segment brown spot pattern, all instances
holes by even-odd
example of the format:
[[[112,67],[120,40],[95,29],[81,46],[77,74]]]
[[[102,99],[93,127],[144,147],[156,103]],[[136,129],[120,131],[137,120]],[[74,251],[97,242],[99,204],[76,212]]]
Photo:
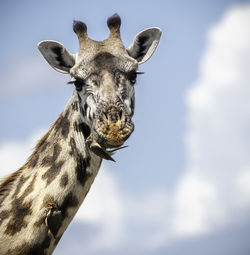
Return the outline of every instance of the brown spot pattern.
[[[28,224],[26,220],[25,222],[25,218],[27,215],[31,215],[32,211],[30,208],[32,203],[32,201],[25,203],[22,202],[21,199],[17,199],[13,202],[12,203],[12,210],[10,211],[11,215],[11,219],[9,221],[5,231],[5,234],[12,235],[16,234],[18,232],[23,228],[27,227]]]
[[[4,221],[6,219],[9,217],[9,211],[8,210],[4,210],[0,212],[0,227],[1,225]]]
[[[3,180],[0,186],[0,205],[1,205],[8,195],[11,190],[11,188],[15,181],[17,180],[21,173],[22,169],[22,168],[17,171],[13,173],[9,176]]]
[[[43,225],[45,224],[45,216],[42,217],[34,223],[34,227],[38,227],[39,228]]]
[[[76,101],[72,103],[72,110],[74,111],[78,111],[78,102]]]
[[[60,179],[60,185],[63,189],[64,188],[67,186],[68,182],[68,174],[66,173],[62,175]]]
[[[27,162],[24,166],[24,168],[28,167],[33,168],[37,165],[39,159],[39,155],[43,152],[45,151],[49,144],[48,140],[48,136],[50,135],[52,129],[50,129],[40,140],[37,144],[34,151],[30,157],[29,158]]]
[[[87,139],[89,137],[90,133],[90,129],[88,125],[84,123],[78,123],[76,120],[73,124],[74,131],[78,132],[82,132],[85,139]]]
[[[32,201],[27,202],[23,202],[26,197],[34,190],[34,185],[36,178],[36,174],[35,174],[32,180],[23,193],[19,198],[14,198],[12,202],[11,203],[11,208],[8,213],[9,213],[9,221],[6,228],[5,233],[5,234],[12,235],[16,234],[18,232],[23,228],[27,227],[28,223],[25,219],[26,216],[31,215],[32,211],[31,209]]]
[[[11,255],[46,255],[46,249],[49,248],[51,240],[50,236],[48,235],[46,235],[41,243],[40,243],[33,245],[30,244],[26,242],[18,246],[13,249],[8,250],[6,254]]]
[[[37,164],[39,160],[39,154],[37,151],[35,154],[34,153],[30,159],[29,159],[27,167],[34,168]]]
[[[59,208],[59,209],[62,213],[62,217],[65,218],[68,216],[68,210],[69,208],[73,208],[78,206],[79,202],[76,196],[71,192],[69,193],[68,193],[64,199],[63,203],[62,204]]]
[[[26,177],[20,176],[19,180],[14,193],[13,192],[12,198],[15,198],[19,193],[23,185],[28,179],[28,177]]]
[[[70,126],[70,122],[68,118],[69,114],[69,109],[64,115],[62,114],[59,116],[54,125],[55,129],[59,131],[65,140],[66,139],[67,139],[69,132]]]
[[[45,167],[49,167],[49,168],[42,176],[43,179],[47,179],[47,184],[50,184],[60,172],[64,162],[63,160],[56,162],[59,155],[62,149],[60,145],[55,143],[52,156],[46,156],[42,161],[41,165]]]
[[[86,171],[86,168],[90,166],[90,159],[89,157],[85,158],[83,156],[77,149],[75,141],[72,137],[70,140],[71,152],[70,152],[72,156],[73,156],[76,163],[76,167],[75,170],[77,178],[77,179],[83,187],[84,186],[87,180],[87,179],[92,175]]]

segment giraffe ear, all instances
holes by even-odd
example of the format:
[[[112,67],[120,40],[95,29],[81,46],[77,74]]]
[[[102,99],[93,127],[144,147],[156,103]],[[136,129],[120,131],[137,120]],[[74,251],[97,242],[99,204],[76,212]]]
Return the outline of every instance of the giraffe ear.
[[[131,45],[126,49],[128,54],[132,57],[137,60],[139,64],[141,64],[145,62],[151,57],[158,45],[161,35],[161,29],[157,28],[149,28],[145,30],[144,30],[136,35]]]
[[[54,41],[42,41],[38,44],[38,48],[43,56],[46,60],[55,70],[60,72],[63,73],[69,73],[70,69],[74,66],[75,62],[75,55],[68,52],[66,48],[61,43]]]

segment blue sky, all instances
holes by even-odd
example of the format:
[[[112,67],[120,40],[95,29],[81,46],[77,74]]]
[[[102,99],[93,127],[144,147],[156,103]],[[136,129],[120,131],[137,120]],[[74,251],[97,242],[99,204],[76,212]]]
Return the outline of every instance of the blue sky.
[[[74,19],[83,21],[87,24],[89,36],[97,40],[104,40],[108,34],[106,18],[116,12],[122,17],[121,33],[124,44],[128,47],[135,34],[148,27],[156,26],[161,28],[163,33],[159,46],[151,59],[139,68],[146,73],[139,77],[136,87],[135,131],[127,143],[129,147],[115,155],[117,163],[104,162],[99,175],[77,217],[69,228],[54,254],[67,254],[74,247],[76,254],[123,254],[125,247],[130,247],[125,254],[171,254],[201,254],[205,250],[210,254],[249,254],[250,247],[246,238],[250,233],[250,190],[249,133],[249,84],[250,78],[246,67],[250,64],[249,51],[249,34],[247,29],[250,23],[250,1],[192,1],[9,1],[0,3],[1,54],[0,71],[1,76],[0,95],[0,114],[2,118],[0,129],[0,175],[4,176],[19,167],[29,155],[35,143],[63,109],[72,94],[72,88],[66,84],[70,77],[53,71],[44,60],[37,49],[37,42],[48,39],[60,41],[72,52],[76,52],[78,47],[77,39],[72,30],[72,23]],[[219,248],[215,251],[207,248],[212,246]]]

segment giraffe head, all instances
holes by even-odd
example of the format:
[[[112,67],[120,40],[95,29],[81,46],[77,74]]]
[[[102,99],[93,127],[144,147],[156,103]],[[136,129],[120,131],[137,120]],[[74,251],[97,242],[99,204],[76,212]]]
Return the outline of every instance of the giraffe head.
[[[68,73],[73,78],[70,83],[74,83],[81,109],[81,114],[83,119],[90,129],[96,142],[105,148],[119,147],[123,144],[133,131],[134,125],[132,121],[132,117],[134,112],[134,86],[138,72],[138,66],[149,59],[157,47],[162,31],[158,28],[149,28],[137,34],[129,47],[125,48],[120,37],[121,18],[116,14],[108,18],[107,22],[110,32],[109,37],[103,41],[95,41],[89,38],[87,34],[87,25],[79,21],[74,21],[73,25],[73,29],[78,38],[79,44],[79,50],[77,54],[71,54],[61,43],[54,41],[43,41],[38,44],[38,47],[44,57],[51,66],[56,70],[63,73]]]

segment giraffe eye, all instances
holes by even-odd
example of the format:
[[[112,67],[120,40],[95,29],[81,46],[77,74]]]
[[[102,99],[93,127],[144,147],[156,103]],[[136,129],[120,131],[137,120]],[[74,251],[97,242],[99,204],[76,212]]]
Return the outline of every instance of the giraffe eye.
[[[77,91],[81,91],[84,84],[82,81],[78,80],[76,80],[74,84],[75,84],[75,87]]]
[[[71,80],[71,81],[67,83],[70,84],[74,84],[77,91],[81,91],[84,84],[85,84],[83,80],[79,79],[73,79],[75,80]]]
[[[133,83],[133,86],[136,82],[137,74],[137,72],[133,70],[134,71],[129,72],[127,75],[128,78],[132,85]]]

